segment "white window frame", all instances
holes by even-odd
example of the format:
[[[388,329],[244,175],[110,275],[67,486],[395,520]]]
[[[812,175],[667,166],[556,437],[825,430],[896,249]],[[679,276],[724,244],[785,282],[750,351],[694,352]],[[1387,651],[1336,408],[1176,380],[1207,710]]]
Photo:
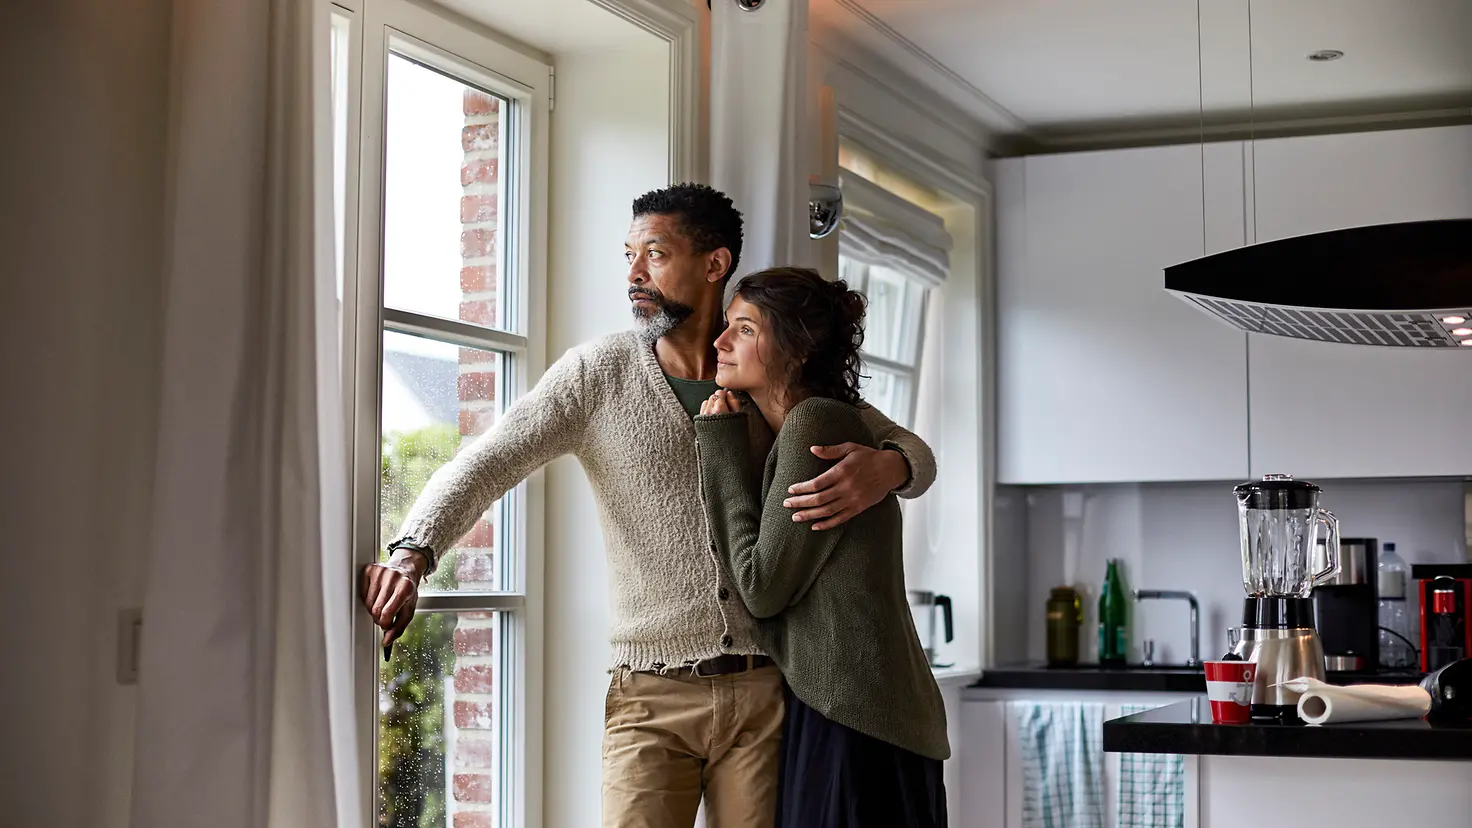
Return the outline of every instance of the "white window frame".
[[[935,289],[900,275],[919,287],[920,301],[917,308],[905,308],[903,321],[917,326],[914,365],[885,358],[861,349],[864,366],[878,368],[904,378],[908,389],[903,410],[882,412],[904,428],[913,428],[917,411],[921,370],[925,354],[926,323],[928,316],[928,307]],[[845,256],[840,252],[840,277],[846,281],[851,289],[856,290],[868,297],[871,266]]]
[[[362,566],[380,559],[379,522],[383,333],[394,332],[503,353],[499,386],[506,404],[527,392],[546,369],[546,283],[548,148],[551,72],[549,58],[448,12],[402,0],[321,0],[349,32],[343,308],[343,392],[352,421],[351,436],[354,567],[350,574],[356,592]],[[515,102],[501,175],[516,178],[504,191],[515,194],[516,232],[506,234],[511,268],[502,281],[511,313],[504,331],[383,306],[384,133],[388,55],[391,49]],[[540,826],[542,777],[542,661],[544,508],[543,475],[539,470],[508,494],[499,532],[520,542],[500,545],[500,590],[492,592],[421,593],[418,612],[494,611],[500,614],[502,674],[512,678],[501,685],[497,710],[510,761],[498,780],[501,824],[509,826]],[[354,680],[360,718],[359,765],[366,814],[376,821],[379,641],[381,633],[364,612],[355,608]]]

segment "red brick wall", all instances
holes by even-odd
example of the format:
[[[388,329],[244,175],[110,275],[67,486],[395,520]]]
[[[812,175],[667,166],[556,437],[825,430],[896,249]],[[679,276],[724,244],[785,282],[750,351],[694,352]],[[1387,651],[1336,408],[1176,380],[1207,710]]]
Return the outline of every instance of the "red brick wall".
[[[452,756],[447,757],[450,794],[448,810],[454,828],[492,828],[499,769],[496,765],[497,712],[493,707],[499,677],[496,672],[498,629],[493,613],[464,613],[459,616],[454,634],[455,666],[452,684],[454,732]],[[460,319],[489,326],[496,323],[498,262],[499,102],[489,95],[468,88],[463,97],[464,125],[461,138],[464,155],[461,170],[461,247],[462,255]],[[497,407],[499,363],[487,351],[460,349],[459,406],[460,433],[465,441],[484,432],[494,423]],[[462,589],[496,590],[495,531],[489,518],[482,520],[462,542],[455,570]]]

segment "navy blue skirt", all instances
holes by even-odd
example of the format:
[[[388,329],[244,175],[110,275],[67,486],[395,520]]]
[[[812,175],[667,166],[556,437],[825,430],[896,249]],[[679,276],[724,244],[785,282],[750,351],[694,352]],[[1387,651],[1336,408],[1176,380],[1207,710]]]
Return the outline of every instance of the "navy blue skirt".
[[[941,761],[924,757],[832,722],[785,690],[786,706],[780,758],[780,780],[776,828],[947,828],[947,814]]]

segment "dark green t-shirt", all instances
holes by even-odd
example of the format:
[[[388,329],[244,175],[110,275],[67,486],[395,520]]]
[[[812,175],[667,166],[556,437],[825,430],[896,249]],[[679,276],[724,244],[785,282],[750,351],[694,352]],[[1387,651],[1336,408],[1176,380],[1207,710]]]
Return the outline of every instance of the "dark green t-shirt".
[[[702,402],[715,393],[718,387],[714,379],[710,380],[691,380],[674,377],[666,373],[665,378],[679,401],[692,419],[699,414]]]

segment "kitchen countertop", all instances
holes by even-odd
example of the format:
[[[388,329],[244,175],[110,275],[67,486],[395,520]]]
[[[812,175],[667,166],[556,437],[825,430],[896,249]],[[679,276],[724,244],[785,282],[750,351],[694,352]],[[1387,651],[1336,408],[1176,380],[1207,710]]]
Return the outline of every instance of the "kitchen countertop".
[[[1104,722],[1103,745],[1105,752],[1247,756],[1430,760],[1472,760],[1472,722],[1431,724],[1421,718],[1314,726],[1298,724],[1256,723],[1241,725],[1212,724],[1209,702],[1203,697]]]
[[[984,669],[981,678],[971,687],[1000,689],[1167,692],[1205,692],[1205,684],[1202,669],[1176,666],[1108,668],[1083,664],[1072,667],[1049,667],[1039,662]]]
[[[1205,692],[1205,682],[1201,669],[1179,665],[1135,666],[1112,668],[1083,664],[1074,667],[1051,668],[1041,663],[1028,663],[986,669],[971,688],[1042,690],[1163,692]],[[1383,683],[1392,684],[1415,684],[1422,679],[1420,672],[1365,674],[1331,672],[1325,677],[1332,684]]]

